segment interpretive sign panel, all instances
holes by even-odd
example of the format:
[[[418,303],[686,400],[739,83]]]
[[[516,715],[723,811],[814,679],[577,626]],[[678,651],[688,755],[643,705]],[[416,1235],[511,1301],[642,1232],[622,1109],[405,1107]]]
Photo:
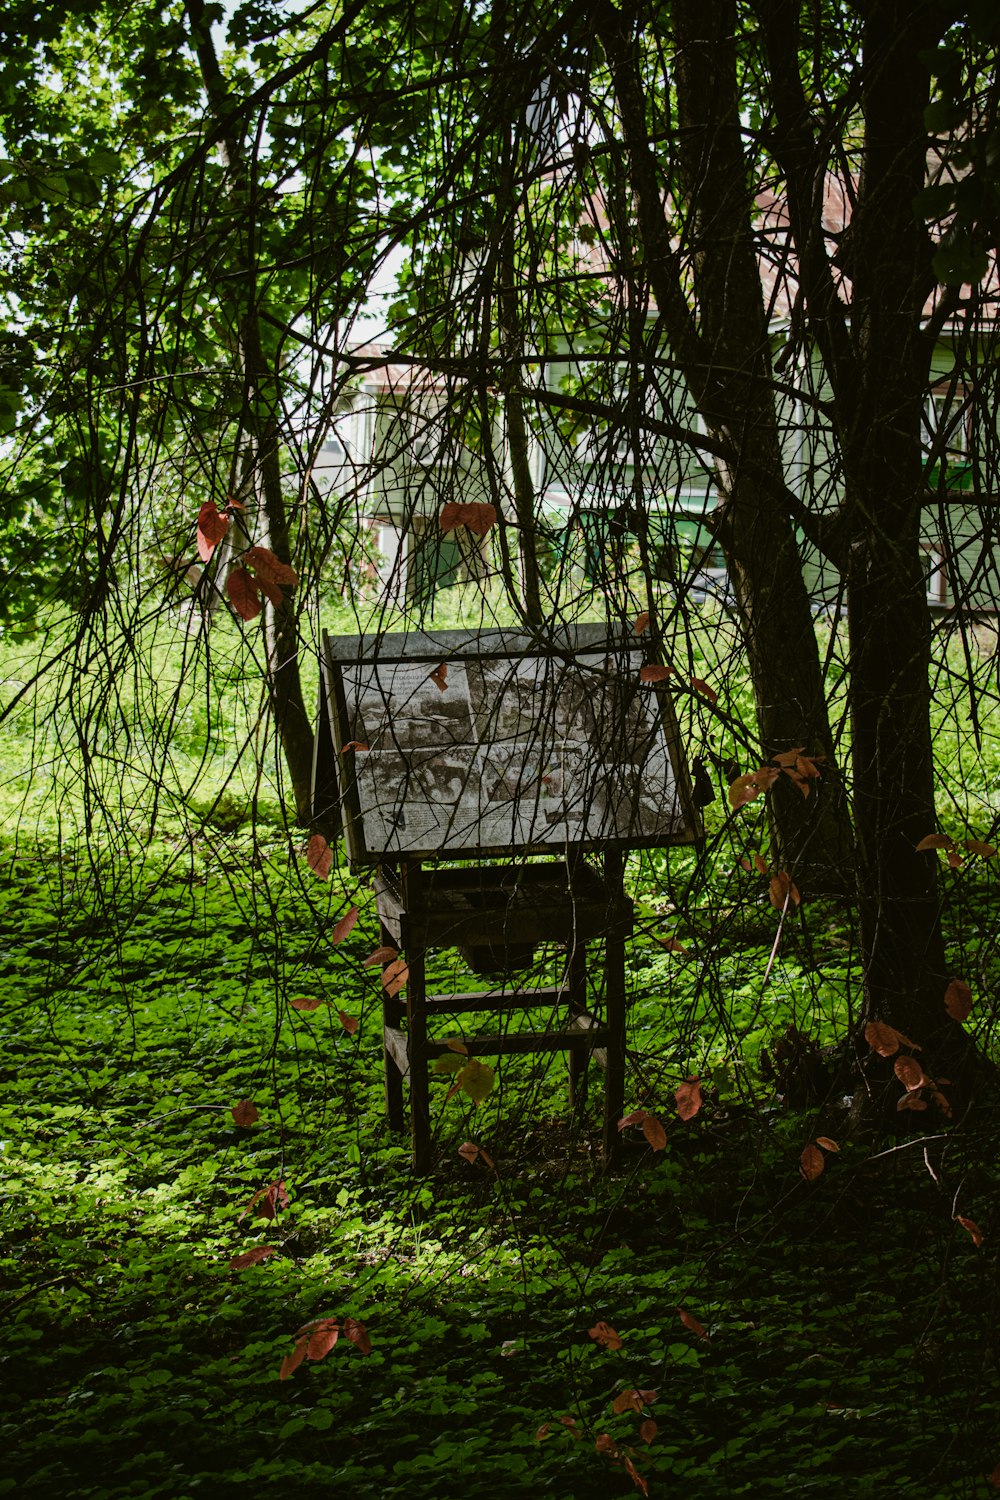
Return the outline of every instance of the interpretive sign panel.
[[[387,857],[465,856],[601,846],[640,847],[687,841],[698,835],[676,742],[676,729],[668,694],[639,682],[643,656],[636,643],[610,639],[604,627],[577,627],[544,653],[529,638],[499,631],[326,639],[327,678],[333,697],[330,714],[340,764],[341,806],[351,862],[376,863]]]

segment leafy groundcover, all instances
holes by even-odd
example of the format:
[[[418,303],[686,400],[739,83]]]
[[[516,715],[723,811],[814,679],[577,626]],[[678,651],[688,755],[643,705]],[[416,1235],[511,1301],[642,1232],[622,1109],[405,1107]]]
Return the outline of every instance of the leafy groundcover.
[[[434,1101],[438,1163],[422,1180],[383,1123],[378,968],[364,963],[379,941],[369,906],[345,924],[350,899],[336,883],[303,885],[304,859],[274,846],[201,857],[191,847],[136,866],[70,849],[6,848],[2,866],[2,1414],[0,1494],[63,1497],[330,1494],[378,1497],[861,1495],[988,1496],[1000,1452],[997,1332],[995,1127],[991,1108],[952,1135],[908,1122],[895,1142],[833,1142],[818,1114],[781,1107],[758,1077],[753,1098],[686,1086],[683,961],[665,1007],[649,943],[630,950],[633,1058],[625,1161],[610,1175],[597,1162],[599,1081],[582,1115],[568,1116],[562,1061],[507,1058],[480,1105],[442,1076]],[[739,957],[748,987],[767,965],[768,944]]]

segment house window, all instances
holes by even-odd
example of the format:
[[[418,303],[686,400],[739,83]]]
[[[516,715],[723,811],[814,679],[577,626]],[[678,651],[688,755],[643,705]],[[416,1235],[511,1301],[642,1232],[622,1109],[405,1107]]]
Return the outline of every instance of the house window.
[[[921,543],[925,582],[928,601],[932,604],[942,605],[947,603],[948,589],[944,553],[936,543]]]
[[[964,388],[949,384],[939,386],[931,391],[927,399],[924,415],[925,448],[935,454],[935,463],[949,466],[966,464],[969,453],[969,405]]]

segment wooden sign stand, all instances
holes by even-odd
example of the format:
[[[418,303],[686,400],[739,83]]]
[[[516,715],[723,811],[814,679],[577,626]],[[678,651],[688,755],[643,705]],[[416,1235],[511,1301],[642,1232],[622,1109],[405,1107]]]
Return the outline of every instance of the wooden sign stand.
[[[397,949],[408,969],[401,994],[382,993],[386,1107],[391,1128],[405,1129],[404,1082],[409,1086],[413,1163],[422,1172],[432,1164],[429,1074],[454,1037],[431,1034],[434,1020],[471,1014],[495,1017],[491,1031],[459,1038],[468,1057],[568,1052],[570,1101],[575,1104],[592,1058],[605,1068],[604,1160],[617,1155],[625,1082],[625,941],[633,929],[633,907],[622,886],[626,850],[692,840],[700,835],[668,697],[636,688],[641,659],[635,642],[610,639],[604,627],[577,627],[543,653],[538,642],[503,631],[448,632],[432,637],[325,638],[322,665],[322,699],[314,769],[315,808],[330,838],[336,811],[343,824],[352,867],[373,865],[382,944]],[[474,973],[499,976],[501,984],[488,990],[430,995],[425,981],[428,949],[459,948]],[[518,977],[544,945],[557,945],[565,956],[556,985],[523,985]],[[597,975],[592,949],[603,944],[603,1002],[594,1014]],[[548,1011],[541,1030],[512,1027],[515,1015]],[[598,762],[599,777],[580,785],[581,760]],[[561,703],[556,731],[547,735],[548,698]],[[628,806],[609,792],[617,777],[630,790]],[[489,732],[502,723],[507,735],[498,746]],[[533,662],[543,687],[533,697]],[[586,733],[609,741],[589,749]],[[457,685],[452,700],[443,701],[449,680]],[[613,727],[628,719],[630,739]],[[441,699],[423,691],[429,677]],[[664,787],[638,785],[654,780],[653,766]]]

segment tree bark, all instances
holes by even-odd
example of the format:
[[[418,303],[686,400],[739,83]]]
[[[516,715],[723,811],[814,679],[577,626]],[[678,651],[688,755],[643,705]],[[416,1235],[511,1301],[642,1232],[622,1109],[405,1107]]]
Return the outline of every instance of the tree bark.
[[[646,256],[645,266],[670,345],[689,391],[712,433],[723,440],[732,459],[717,468],[721,505],[716,530],[729,562],[749,658],[764,759],[794,747],[825,758],[819,793],[807,799],[784,777],[771,798],[779,857],[805,887],[844,889],[849,879],[851,836],[848,808],[836,762],[818,648],[794,525],[781,499],[784,471],[773,393],[769,336],[752,230],[753,199],[741,142],[735,43],[735,0],[675,0],[673,8],[677,69],[679,194],[685,199],[695,305],[688,302],[681,260],[669,237],[663,189],[648,137],[645,99],[628,21],[616,11],[600,32],[612,70]],[[763,483],[760,474],[774,475],[774,485]]]
[[[251,259],[248,255],[244,283],[247,289],[246,306],[235,309],[240,333],[240,353],[246,385],[247,426],[252,448],[252,472],[259,517],[263,517],[267,536],[262,538],[282,563],[291,564],[292,547],[280,473],[280,407],[277,385],[264,353]],[[281,604],[265,603],[262,624],[267,645],[267,677],[270,704],[289,775],[298,826],[308,826],[311,820],[313,727],[304,702],[299,665],[298,613],[293,589],[285,587]],[[211,111],[221,123],[227,116],[228,91],[216,55],[203,0],[185,0],[191,35]],[[230,172],[238,172],[241,160],[240,141],[226,133],[221,144]]]

